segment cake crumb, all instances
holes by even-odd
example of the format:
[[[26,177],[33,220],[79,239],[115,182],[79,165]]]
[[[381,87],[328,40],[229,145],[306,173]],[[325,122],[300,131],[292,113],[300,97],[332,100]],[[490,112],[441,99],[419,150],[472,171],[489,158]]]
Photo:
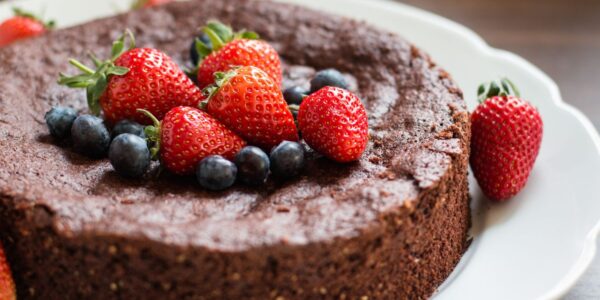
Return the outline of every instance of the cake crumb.
[[[241,275],[239,273],[236,273],[232,274],[232,280],[237,281],[239,281],[241,279]]]
[[[118,286],[117,284],[113,282],[113,283],[110,284],[110,287],[111,291],[116,291],[118,290]]]
[[[323,295],[326,295],[327,293],[327,289],[325,287],[321,287],[319,290],[319,293]]]

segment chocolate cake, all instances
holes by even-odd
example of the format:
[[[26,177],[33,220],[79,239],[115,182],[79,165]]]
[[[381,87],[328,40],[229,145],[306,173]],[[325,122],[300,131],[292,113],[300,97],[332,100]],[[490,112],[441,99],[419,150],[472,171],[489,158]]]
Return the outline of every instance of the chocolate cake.
[[[18,288],[18,299],[418,299],[429,297],[452,271],[466,249],[470,222],[467,175],[470,123],[461,91],[446,72],[437,66],[426,54],[398,36],[360,22],[294,6],[263,1],[220,1],[198,0],[142,10],[51,33],[0,50],[0,164],[0,240],[4,244]],[[137,45],[161,49],[183,65],[189,60],[188,48],[199,27],[210,19],[218,19],[235,27],[256,30],[279,51],[284,63],[284,86],[307,84],[315,70],[333,67],[345,72],[369,114],[370,138],[367,150],[359,162],[339,165],[310,152],[307,165],[301,177],[285,182],[271,180],[261,189],[239,185],[223,192],[209,192],[198,187],[192,179],[163,173],[140,180],[127,180],[116,175],[107,160],[90,160],[72,151],[68,142],[58,143],[49,136],[43,114],[54,105],[64,105],[87,111],[84,93],[57,85],[57,73],[67,71],[67,60],[72,57],[84,61],[89,49],[106,58],[112,41],[127,27],[137,35]]]

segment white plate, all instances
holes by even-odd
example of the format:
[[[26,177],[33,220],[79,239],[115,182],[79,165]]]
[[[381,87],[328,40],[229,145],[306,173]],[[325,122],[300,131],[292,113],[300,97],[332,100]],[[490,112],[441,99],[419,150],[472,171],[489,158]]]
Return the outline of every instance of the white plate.
[[[449,20],[415,8],[383,0],[282,0],[364,20],[402,35],[431,54],[436,61],[450,72],[465,92],[467,102],[471,108],[475,105],[475,89],[480,82],[506,75],[519,84],[523,95],[539,108],[545,124],[543,145],[528,185],[520,195],[506,204],[491,204],[483,198],[475,182],[471,180],[474,216],[474,242],[454,273],[440,289],[435,299],[552,299],[562,296],[583,273],[595,254],[596,238],[600,229],[600,198],[596,192],[600,179],[600,138],[590,122],[578,111],[563,102],[556,84],[536,67],[516,55],[489,47],[484,41],[470,30]],[[126,8],[128,1],[106,0],[99,1],[63,0],[18,0],[20,6],[37,11],[45,11],[45,16],[59,20],[59,26],[71,26],[97,17],[111,15]],[[0,5],[0,19],[10,15],[8,8],[14,3]]]

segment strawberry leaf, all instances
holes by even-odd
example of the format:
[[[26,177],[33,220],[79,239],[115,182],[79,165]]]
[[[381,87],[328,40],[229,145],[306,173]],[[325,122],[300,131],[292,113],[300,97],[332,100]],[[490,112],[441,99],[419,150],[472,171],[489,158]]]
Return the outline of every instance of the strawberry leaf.
[[[151,119],[154,124],[146,127],[145,127],[144,131],[147,138],[148,143],[151,145],[150,150],[152,158],[156,160],[160,151],[161,143],[160,139],[161,131],[161,123],[152,113],[147,110],[142,109],[138,109],[137,112],[145,115]]]
[[[254,32],[244,30],[234,33],[231,27],[217,21],[210,21],[201,29],[208,37],[211,41],[212,47],[199,40],[196,40],[196,48],[200,58],[199,63],[213,52],[219,51],[222,48],[227,44],[238,39],[259,39],[259,35]]]
[[[498,96],[502,97],[512,95],[520,98],[520,93],[515,84],[507,78],[501,78],[498,82],[494,81],[482,84],[478,87],[477,93],[479,102],[482,103],[487,99],[493,97]]]
[[[111,76],[122,76],[131,71],[125,67],[115,65],[115,61],[122,55],[135,47],[135,40],[131,31],[126,30],[124,34],[117,40],[113,44],[110,60],[102,61],[91,52],[89,55],[96,68],[96,71],[76,60],[72,59],[68,62],[83,73],[73,76],[68,76],[64,74],[60,73],[58,83],[71,88],[82,88],[86,89],[87,100],[90,111],[95,115],[99,115],[101,109],[100,98],[106,89]]]

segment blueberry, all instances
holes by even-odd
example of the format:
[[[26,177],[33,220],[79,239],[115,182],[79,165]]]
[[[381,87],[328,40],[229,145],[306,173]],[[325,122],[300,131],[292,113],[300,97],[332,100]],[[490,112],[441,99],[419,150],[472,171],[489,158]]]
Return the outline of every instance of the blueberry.
[[[294,87],[287,88],[283,93],[284,98],[288,104],[294,104],[299,105],[302,103],[303,97],[307,95],[309,91],[307,91],[302,88],[298,86],[294,86]]]
[[[349,87],[347,82],[343,75],[338,71],[334,69],[326,69],[316,73],[315,77],[310,81],[311,87],[311,91],[310,89],[311,94],[319,90],[324,87],[329,86],[337,87],[345,89],[348,89]]]
[[[236,177],[238,171],[236,165],[228,160],[218,155],[213,155],[205,158],[200,162],[196,171],[197,179],[201,186],[207,189],[215,191],[223,190],[230,187],[235,183]]]
[[[83,115],[76,118],[71,129],[71,133],[73,141],[74,149],[81,154],[94,158],[99,158],[105,156],[108,150],[110,142],[110,135],[101,118],[89,115]]]
[[[193,65],[196,66],[198,65],[200,58],[200,56],[196,48],[196,40],[195,38],[191,44],[190,51],[190,55]],[[212,44],[210,40],[210,39],[206,33],[203,33],[196,38],[198,39],[210,48],[212,48]]]
[[[287,141],[284,141],[274,148],[273,149],[270,154],[271,170],[274,175],[279,178],[291,178],[299,175],[304,165],[304,149],[299,143]]]
[[[146,138],[144,130],[144,126],[140,125],[140,124],[133,121],[127,120],[122,120],[118,122],[117,122],[113,129],[111,133],[113,139],[120,135],[125,133],[129,133],[138,136],[142,138]]]
[[[136,135],[128,133],[123,133],[125,134],[118,135],[112,142],[109,149],[109,159],[114,169],[121,175],[125,177],[138,178],[143,176],[150,164],[151,158],[150,152],[147,146],[146,140]]]
[[[235,164],[237,165],[239,178],[241,182],[250,185],[259,185],[264,183],[268,177],[270,166],[269,157],[259,148],[252,146],[247,146],[238,153],[235,158]]]
[[[69,136],[71,131],[71,128],[75,119],[77,118],[77,114],[75,110],[71,108],[58,106],[53,108],[45,114],[45,120],[51,135],[58,139],[63,139]]]

